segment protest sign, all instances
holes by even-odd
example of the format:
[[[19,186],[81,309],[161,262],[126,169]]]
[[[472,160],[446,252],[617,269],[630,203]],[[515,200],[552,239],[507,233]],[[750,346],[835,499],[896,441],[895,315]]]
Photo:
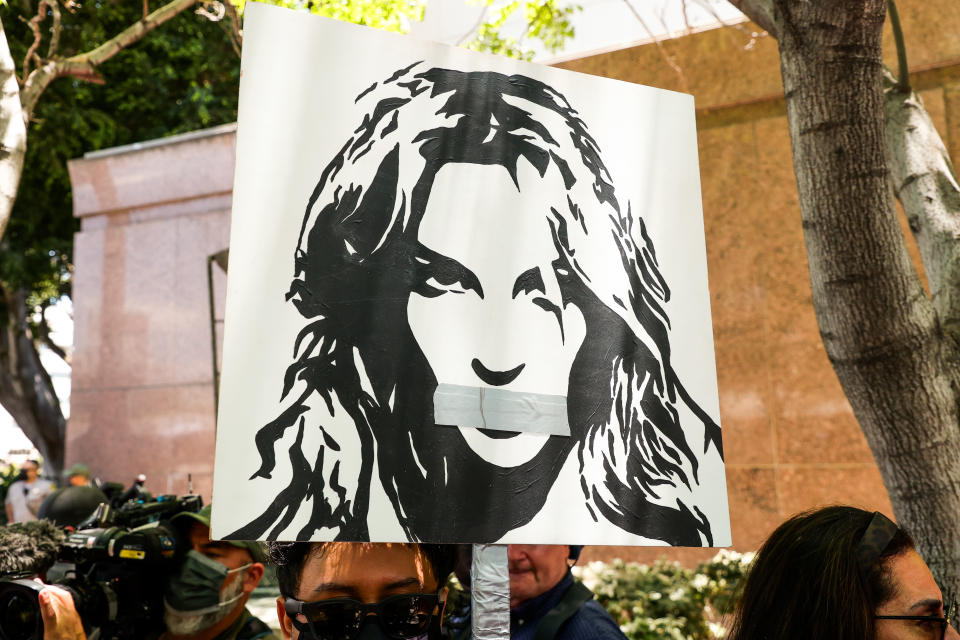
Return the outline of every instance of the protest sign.
[[[693,99],[683,95],[415,40],[251,2],[246,14],[215,480],[214,534],[236,538],[507,543],[721,546],[730,542],[701,209]]]

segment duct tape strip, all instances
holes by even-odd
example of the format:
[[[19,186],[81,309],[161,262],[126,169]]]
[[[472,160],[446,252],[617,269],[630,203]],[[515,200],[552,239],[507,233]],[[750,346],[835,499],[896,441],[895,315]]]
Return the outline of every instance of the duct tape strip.
[[[509,391],[505,390],[440,383],[434,394],[434,412],[436,424],[452,425],[509,431],[569,436],[570,431],[567,413],[567,402],[565,396]]]
[[[510,586],[507,551],[507,545],[493,545],[473,544],[471,573],[472,621],[473,636],[477,640],[510,640],[510,615],[509,604]]]

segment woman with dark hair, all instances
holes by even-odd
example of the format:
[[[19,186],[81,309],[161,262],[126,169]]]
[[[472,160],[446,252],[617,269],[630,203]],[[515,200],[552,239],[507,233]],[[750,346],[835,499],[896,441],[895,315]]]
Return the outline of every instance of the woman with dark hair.
[[[666,305],[670,294],[642,219],[619,202],[597,145],[576,112],[556,89],[529,77],[420,67],[418,62],[371,86],[357,98],[363,121],[322,174],[308,203],[296,249],[294,276],[287,297],[306,320],[283,383],[281,412],[255,436],[262,463],[252,478],[270,478],[276,465],[276,447],[289,428],[298,433],[290,450],[292,479],[263,513],[229,537],[367,540],[373,470],[408,541],[493,542],[531,521],[541,508],[573,449],[577,448],[582,496],[591,517],[650,540],[689,546],[712,545],[713,531],[705,502],[723,482],[722,466],[714,463],[706,483],[700,470],[707,455],[721,460],[720,427],[686,390],[672,366]],[[511,431],[442,420],[437,409],[445,390],[494,389],[513,406],[559,397],[563,434]],[[359,469],[347,471],[340,465],[341,438],[329,427],[331,418],[345,413],[355,425],[361,453]],[[304,428],[321,430],[324,441],[315,457],[305,453]]]
[[[955,604],[945,603],[928,567],[914,549],[914,542],[908,533],[878,512],[872,513],[852,507],[835,506],[795,516],[777,528],[760,549],[739,601],[729,640],[894,639],[940,640],[960,638],[951,623]]]

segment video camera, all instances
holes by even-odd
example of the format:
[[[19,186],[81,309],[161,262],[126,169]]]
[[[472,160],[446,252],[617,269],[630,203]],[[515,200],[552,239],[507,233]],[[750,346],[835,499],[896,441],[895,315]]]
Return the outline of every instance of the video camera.
[[[0,574],[0,640],[41,640],[44,633],[37,594],[44,586],[31,578],[46,569],[46,582],[70,591],[90,640],[105,640],[134,638],[141,640],[157,637],[163,630],[163,589],[172,561],[185,547],[170,519],[181,512],[198,512],[202,506],[202,498],[197,495],[184,496],[162,495],[154,499],[141,495],[139,499],[129,500],[117,506],[102,502],[91,516],[65,537],[57,539],[55,563],[50,568],[36,566]],[[20,552],[21,557],[38,555],[33,548]],[[51,543],[50,539],[29,541],[28,545]]]

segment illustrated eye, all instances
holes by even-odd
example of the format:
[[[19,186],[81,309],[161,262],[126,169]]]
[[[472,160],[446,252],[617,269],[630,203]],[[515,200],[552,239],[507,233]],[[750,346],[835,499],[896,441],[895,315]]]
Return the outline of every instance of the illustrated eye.
[[[443,284],[434,276],[430,276],[416,288],[414,290],[425,297],[436,297],[447,293],[458,294],[465,294],[468,290],[459,280],[449,284]]]
[[[564,329],[562,316],[560,308],[550,300],[544,297],[536,297],[531,300],[532,303],[545,311],[553,314],[560,328],[562,339],[564,335]]]
[[[473,291],[482,299],[484,295],[479,280],[475,274],[456,260],[443,256],[421,246],[421,252],[416,258],[416,268],[418,277],[412,291],[427,298],[433,298],[447,293],[462,294]]]

